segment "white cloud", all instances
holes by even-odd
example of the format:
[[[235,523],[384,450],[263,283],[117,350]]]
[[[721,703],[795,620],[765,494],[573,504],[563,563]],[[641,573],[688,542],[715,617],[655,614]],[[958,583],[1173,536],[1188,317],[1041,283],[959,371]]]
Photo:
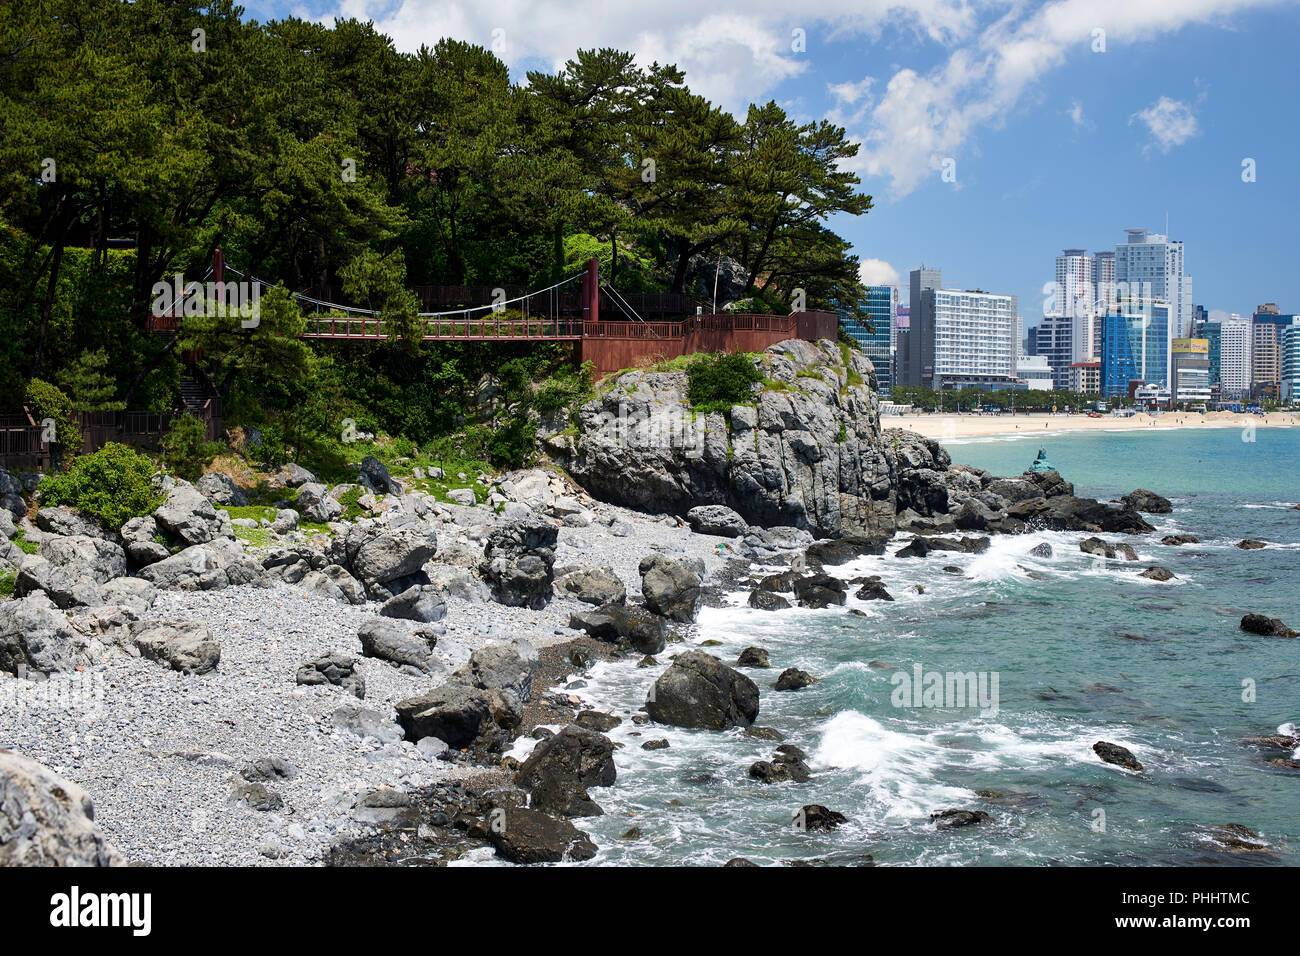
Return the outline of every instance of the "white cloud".
[[[1195,23],[1217,23],[1239,10],[1272,4],[1276,0],[1184,0],[1176,5],[1163,0],[1060,0],[1040,6],[1006,3],[1006,11],[970,41],[957,44],[945,62],[925,74],[904,67],[894,73],[874,109],[849,130],[861,139],[863,148],[851,166],[861,173],[888,178],[894,197],[907,194],[932,177],[936,182],[944,157],[955,156],[980,127],[997,128],[1042,75],[1062,64],[1068,56],[1114,56],[1127,44],[1154,39]],[[1108,53],[1091,53],[1094,29],[1105,29]]]
[[[1130,117],[1130,125],[1137,121],[1145,125],[1153,137],[1154,143],[1147,146],[1155,145],[1166,153],[1175,146],[1184,144],[1199,132],[1199,123],[1189,104],[1162,95],[1155,103]]]
[[[1086,126],[1087,122],[1084,112],[1082,102],[1077,99],[1073,100],[1070,108],[1066,113],[1071,119],[1076,128]]]
[[[887,261],[876,258],[867,258],[860,261],[859,276],[861,282],[867,285],[891,285],[900,282],[900,275]]]
[[[971,0],[811,0],[793,11],[788,0],[716,0],[704,6],[696,0],[660,0],[654,3],[612,3],[607,0],[338,0],[323,14],[299,10],[297,15],[329,22],[336,17],[370,19],[405,52],[448,36],[493,48],[494,30],[503,30],[498,55],[514,69],[540,62],[555,70],[579,49],[611,47],[633,51],[643,65],[654,61],[674,63],[686,71],[690,87],[741,116],[750,102],[765,102],[782,82],[813,69],[828,40],[878,35],[886,23],[945,46],[968,36],[977,24]],[[804,30],[806,50],[795,52],[793,30]]]
[[[892,195],[902,196],[938,174],[944,157],[956,157],[981,128],[997,128],[1044,76],[1071,56],[1124,56],[1124,46],[1170,34],[1190,24],[1225,22],[1232,13],[1285,0],[1054,0],[1032,4],[1019,0],[806,0],[794,9],[787,0],[667,0],[650,3],[611,3],[606,0],[335,0],[337,6],[321,20],[335,16],[371,19],[407,52],[447,36],[492,47],[495,29],[502,31],[499,55],[515,70],[539,63],[557,69],[580,48],[614,47],[632,51],[643,65],[655,60],[681,66],[691,87],[740,116],[750,102],[765,102],[786,81],[818,69],[827,42],[860,42],[864,58],[878,59],[870,46],[889,25],[947,51],[946,59],[930,70],[906,66],[855,76],[822,78],[834,104],[827,115],[862,143],[862,150],[850,165],[858,172],[887,179]],[[1095,29],[1105,29],[1107,53],[1091,53]],[[792,30],[806,32],[806,52],[793,50]]]

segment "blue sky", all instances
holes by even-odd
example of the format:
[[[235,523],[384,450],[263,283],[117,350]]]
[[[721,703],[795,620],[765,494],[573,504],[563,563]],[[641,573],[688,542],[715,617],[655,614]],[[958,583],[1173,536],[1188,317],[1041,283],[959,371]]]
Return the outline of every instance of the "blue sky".
[[[906,299],[907,272],[921,263],[943,268],[945,285],[1016,294],[1027,325],[1042,317],[1042,285],[1053,278],[1054,258],[1063,248],[1112,249],[1128,227],[1145,227],[1183,240],[1198,305],[1246,314],[1266,300],[1300,313],[1300,136],[1299,3],[1289,0],[1063,0],[1039,5],[1012,0],[740,0],[628,2],[617,0],[321,0],[249,3],[248,17],[370,18],[407,51],[446,35],[496,48],[518,79],[530,68],[553,69],[580,47],[613,46],[684,67],[690,85],[741,116],[748,101],[775,99],[801,119],[832,118],[863,144],[855,166],[876,206],[867,216],[833,223],[866,263],[864,278],[900,281]],[[1242,162],[1255,160],[1255,182],[1242,182]],[[942,181],[945,160],[952,160],[956,182]]]

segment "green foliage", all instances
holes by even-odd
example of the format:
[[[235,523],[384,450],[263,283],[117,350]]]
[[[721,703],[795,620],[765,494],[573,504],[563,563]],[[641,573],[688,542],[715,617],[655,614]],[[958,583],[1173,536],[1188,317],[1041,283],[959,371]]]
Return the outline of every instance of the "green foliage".
[[[94,453],[75,457],[64,472],[47,476],[40,486],[41,505],[67,505],[94,516],[110,530],[117,530],[131,518],[151,513],[162,502],[162,497],[154,492],[151,481],[155,466],[149,458],[135,450],[117,443],[108,443]]]
[[[13,596],[14,592],[17,572],[11,569],[11,570],[0,572],[0,598],[8,598]]]
[[[540,412],[551,411],[566,407],[573,409],[590,398],[594,389],[594,364],[587,360],[576,371],[566,367],[558,370],[541,383],[532,399],[531,406]]]
[[[521,414],[508,419],[503,425],[498,425],[487,445],[488,458],[493,465],[505,468],[517,468],[529,465],[533,462],[535,455],[536,427]]]
[[[689,383],[688,398],[693,409],[703,412],[714,411],[729,411],[733,405],[753,402],[752,386],[763,379],[762,373],[755,367],[752,356],[747,353],[720,353],[694,356],[687,368]]]
[[[173,419],[161,441],[163,458],[169,468],[182,477],[191,480],[200,476],[205,468],[223,449],[220,443],[207,441],[203,422],[191,415],[185,414]]]
[[[114,377],[108,373],[110,359],[106,349],[101,348],[93,351],[85,349],[63,372],[61,378],[63,389],[70,398],[74,409],[83,412],[97,412],[122,411],[126,403],[115,400],[116,384]]]
[[[342,521],[355,521],[364,515],[364,511],[358,504],[359,500],[363,493],[362,489],[358,487],[344,492],[338,499],[343,508]]]
[[[35,554],[39,546],[34,542],[27,540],[23,531],[19,530],[13,541],[25,554]]]
[[[26,403],[36,421],[43,424],[51,420],[53,424],[53,433],[50,443],[58,455],[70,451],[74,451],[81,446],[82,438],[74,413],[72,402],[60,389],[38,378],[33,378],[26,387]]]

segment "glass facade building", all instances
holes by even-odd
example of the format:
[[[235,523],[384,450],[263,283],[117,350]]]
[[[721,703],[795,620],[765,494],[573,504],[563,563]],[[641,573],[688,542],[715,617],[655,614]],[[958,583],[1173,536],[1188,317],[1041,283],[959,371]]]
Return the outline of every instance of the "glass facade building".
[[[870,326],[859,321],[852,313],[844,309],[839,309],[839,323],[842,330],[849,336],[854,339],[873,364],[879,389],[884,393],[892,387],[893,372],[892,339],[898,295],[894,286],[867,286],[865,296],[858,304],[859,310],[865,313]]]
[[[1170,307],[1165,303],[1151,302],[1121,307],[1121,311],[1107,314],[1103,319],[1101,370],[1101,392],[1107,396],[1122,396],[1127,394],[1129,382],[1134,381],[1168,388],[1170,384]]]

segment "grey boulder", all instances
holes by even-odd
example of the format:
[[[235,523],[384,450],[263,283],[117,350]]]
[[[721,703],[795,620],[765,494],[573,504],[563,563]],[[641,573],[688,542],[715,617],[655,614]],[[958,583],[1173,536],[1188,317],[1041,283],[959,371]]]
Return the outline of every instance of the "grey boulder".
[[[759,713],[759,691],[752,680],[708,654],[698,651],[688,651],[678,656],[651,688],[646,704],[647,713],[655,722],[688,728],[723,730],[733,726],[750,726]]]

